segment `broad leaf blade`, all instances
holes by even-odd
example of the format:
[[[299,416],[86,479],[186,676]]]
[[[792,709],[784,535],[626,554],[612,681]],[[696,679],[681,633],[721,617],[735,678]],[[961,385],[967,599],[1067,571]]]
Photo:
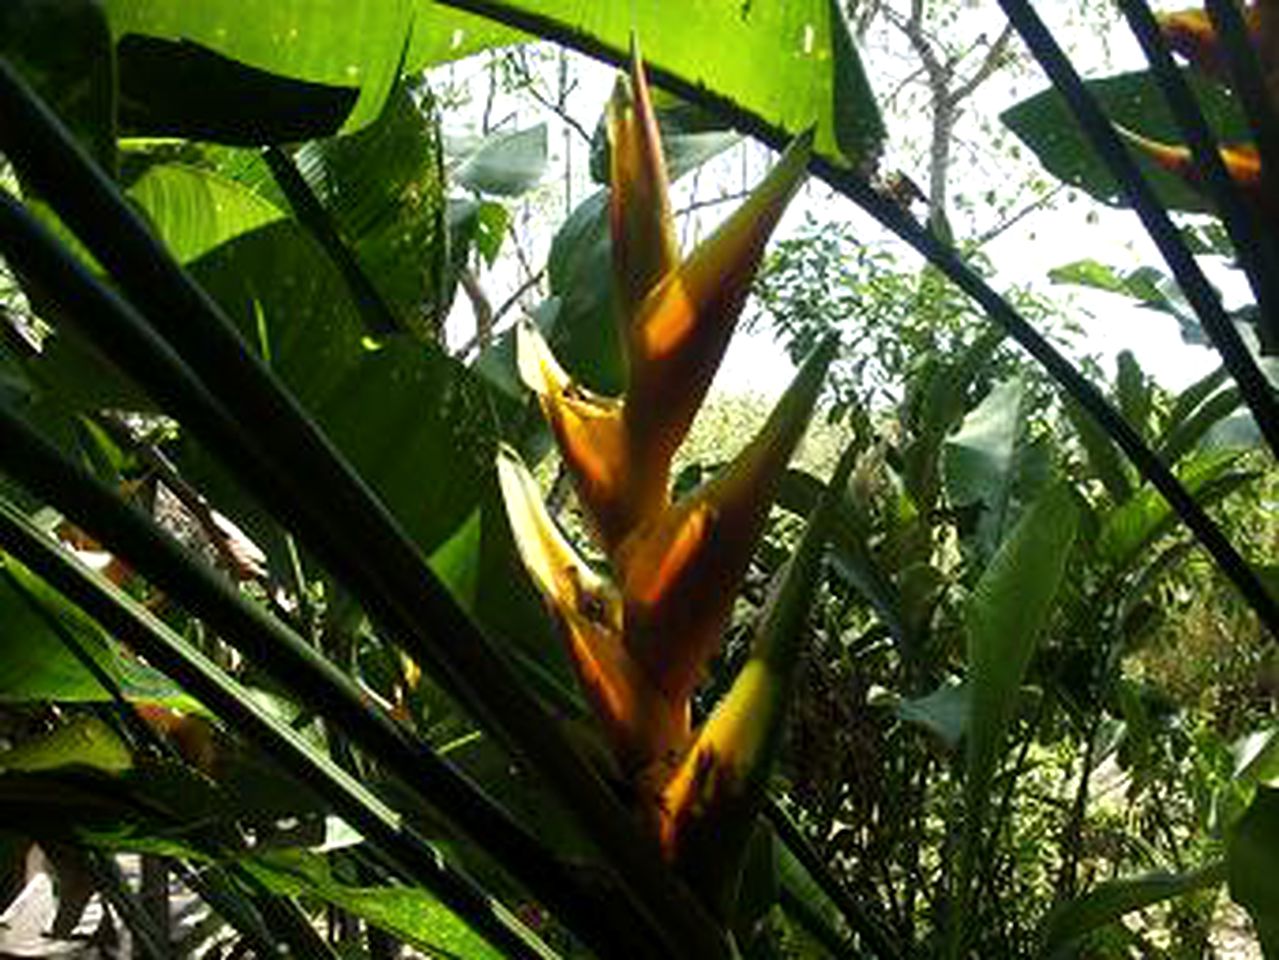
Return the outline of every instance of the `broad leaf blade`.
[[[150,166],[128,189],[128,194],[145,212],[148,219],[176,259],[184,263],[191,262],[236,237],[284,218],[282,210],[243,186],[214,172],[185,164],[167,163]]]
[[[271,891],[281,895],[314,897],[359,917],[434,956],[499,960],[502,955],[471,930],[467,924],[424,889],[406,886],[355,887],[333,878],[323,857],[301,850],[280,850],[257,855],[243,862],[245,869]]]
[[[1178,874],[1159,873],[1121,879],[1100,884],[1088,893],[1060,906],[1048,917],[1043,936],[1043,953],[1051,956],[1096,930],[1118,920],[1127,914],[1176,897],[1218,885],[1225,879],[1225,865],[1219,861],[1194,871]]]
[[[968,764],[969,788],[977,796],[983,796],[993,774],[1017,701],[1017,693],[1039,637],[1048,620],[1054,599],[1063,578],[1077,528],[1079,512],[1072,491],[1061,485],[1050,488],[1026,513],[985,570],[968,603],[966,617],[970,697]]]
[[[856,164],[875,158],[884,132],[879,112],[837,4],[831,0],[792,0],[786,3],[767,3],[762,0],[708,0],[680,7],[674,24],[670,6],[653,0],[600,0],[587,4],[564,5],[553,0],[518,0],[491,5],[525,21],[538,23],[538,31],[552,39],[606,48],[620,62],[626,59],[632,35],[638,36],[651,77],[660,85],[662,72],[671,74],[794,136],[815,127],[815,152],[839,163]]]
[[[1231,897],[1247,909],[1253,920],[1266,957],[1279,955],[1279,875],[1275,870],[1275,857],[1279,847],[1279,789],[1259,787],[1247,812],[1237,824],[1229,840],[1227,854]]]

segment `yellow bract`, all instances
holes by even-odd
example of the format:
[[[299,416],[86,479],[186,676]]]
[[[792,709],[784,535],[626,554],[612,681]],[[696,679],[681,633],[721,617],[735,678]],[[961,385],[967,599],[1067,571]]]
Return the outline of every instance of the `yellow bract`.
[[[621,79],[608,109],[612,183],[610,214],[619,320],[628,373],[627,391],[619,398],[599,396],[572,380],[532,324],[521,325],[517,340],[520,376],[538,397],[590,525],[617,578],[614,584],[584,563],[548,515],[533,478],[511,450],[500,454],[498,468],[504,501],[524,564],[558,621],[582,690],[604,730],[642,821],[670,859],[678,858],[680,824],[702,820],[689,811],[707,798],[706,783],[740,783],[743,771],[719,765],[718,758],[751,758],[750,704],[768,716],[778,705],[754,703],[767,692],[748,670],[703,732],[690,731],[690,700],[718,644],[785,466],[802,434],[834,350],[830,343],[814,353],[755,440],[716,478],[676,504],[669,501],[670,460],[684,439],[724,353],[770,234],[802,179],[809,154],[809,137],[801,138],[727,222],[682,262],[678,258],[659,135],[642,69],[636,59],[629,76]]]

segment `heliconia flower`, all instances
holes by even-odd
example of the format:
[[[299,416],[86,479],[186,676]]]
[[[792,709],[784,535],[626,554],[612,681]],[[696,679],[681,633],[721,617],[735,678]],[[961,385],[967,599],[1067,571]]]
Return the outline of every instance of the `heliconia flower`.
[[[670,466],[718,368],[770,236],[804,175],[812,140],[801,136],[726,223],[682,262],[678,259],[658,130],[642,69],[636,55],[629,78],[621,79],[608,109],[612,186],[610,219],[628,384],[623,398],[601,397],[572,380],[533,325],[522,324],[516,338],[521,379],[537,394],[592,528],[610,561],[615,585],[581,560],[547,512],[535,481],[512,451],[501,451],[497,468],[508,516],[524,565],[557,620],[584,695],[604,730],[637,814],[672,862],[683,864],[690,834],[715,835],[697,811],[753,802],[753,779],[775,733],[794,657],[764,657],[760,651],[696,741],[690,727],[690,700],[717,645],[787,464],[807,424],[836,347],[832,338],[810,356],[756,438],[714,479],[676,504],[670,503]],[[710,842],[708,862],[729,863]],[[723,885],[703,885],[712,903]]]
[[[768,600],[754,636],[750,658],[697,735],[679,767],[665,783],[659,799],[659,842],[664,857],[675,864],[707,901],[725,915],[729,914],[740,857],[725,852],[742,851],[765,791],[769,769],[780,744],[786,714],[799,664],[807,612],[817,581],[831,515],[845,495],[856,454],[850,449],[840,462],[797,547]]]
[[[669,701],[654,689],[622,643],[623,602],[612,584],[590,568],[565,538],[545,509],[537,483],[515,452],[503,446],[497,460],[498,475],[507,513],[522,561],[560,626],[578,681],[592,709],[601,722],[619,763],[625,771],[649,766],[660,756],[680,753],[689,734],[688,704]]]
[[[1256,148],[1248,143],[1219,147],[1220,157],[1229,175],[1246,200],[1273,223],[1279,222],[1279,208],[1267,197],[1262,185],[1260,156]],[[1166,144],[1140,135],[1116,125],[1116,131],[1144,155],[1164,169],[1175,174],[1196,190],[1202,192],[1202,175],[1188,147]]]
[[[622,400],[595,395],[572,380],[531,325],[519,332],[519,363],[522,379],[539,395],[593,529],[610,557],[635,528],[657,515],[667,506],[671,458],[685,436],[719,365],[771,233],[804,174],[812,138],[801,136],[738,210],[682,263],[678,263],[657,126],[641,65],[636,61],[609,105],[613,186],[610,208],[616,285],[622,309],[623,343],[629,372],[627,392]]]
[[[682,701],[690,698],[719,639],[787,463],[806,426],[836,345],[829,339],[810,355],[757,437],[716,477],[631,535],[620,547],[615,564],[624,604],[624,644],[652,682],[671,700]]]
[[[767,176],[722,226],[650,292],[630,325],[626,338],[630,380],[623,412],[634,459],[666,474],[673,454],[684,438],[715,374],[746,299],[768,239],[803,177],[811,148],[811,135],[798,137]]]
[[[668,193],[668,182],[658,126],[637,45],[632,43],[630,76],[620,76],[606,110],[610,151],[610,221],[616,292],[623,328],[652,288],[679,263],[679,253]]]

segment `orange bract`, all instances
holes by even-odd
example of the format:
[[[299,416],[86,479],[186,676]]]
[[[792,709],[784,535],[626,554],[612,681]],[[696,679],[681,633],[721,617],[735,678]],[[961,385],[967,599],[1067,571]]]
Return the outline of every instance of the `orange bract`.
[[[722,717],[695,736],[690,727],[690,700],[720,640],[783,471],[805,428],[835,347],[829,343],[813,353],[757,437],[716,478],[678,503],[670,504],[669,469],[723,356],[770,234],[805,173],[810,138],[801,138],[726,223],[682,262],[678,260],[657,125],[642,70],[637,60],[608,105],[612,183],[610,214],[617,294],[629,379],[624,397],[601,397],[573,381],[534,326],[522,324],[517,337],[521,378],[537,394],[591,526],[616,575],[616,585],[594,571],[579,556],[548,516],[533,478],[510,450],[500,454],[498,468],[504,500],[523,562],[557,620],[583,693],[603,729],[640,815],[669,859],[677,859],[681,824],[701,822],[691,813],[711,782],[727,788],[746,779],[742,769],[719,765],[720,756],[742,762],[760,751],[736,749],[751,742],[748,684],[730,694],[732,725]]]

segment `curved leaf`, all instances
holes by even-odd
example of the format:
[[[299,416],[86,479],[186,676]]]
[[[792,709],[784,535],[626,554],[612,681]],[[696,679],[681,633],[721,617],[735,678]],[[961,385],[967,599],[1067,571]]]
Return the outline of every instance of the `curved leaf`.
[[[501,954],[487,943],[454,913],[424,889],[406,886],[354,887],[333,877],[324,858],[305,850],[280,850],[260,853],[241,862],[246,871],[271,891],[280,895],[314,897],[352,914],[435,956],[500,960]]]
[[[1082,189],[1106,203],[1120,203],[1117,185],[1102,160],[1091,148],[1061,95],[1053,87],[1009,108],[1000,118],[1038,157],[1047,170],[1062,181]],[[1182,138],[1153,76],[1148,72],[1134,72],[1086,82],[1086,86],[1112,121],[1140,135],[1167,143],[1179,143]],[[1220,87],[1187,70],[1186,79],[1220,142],[1229,143],[1249,139],[1248,127],[1231,95]],[[1163,170],[1141,155],[1134,153],[1138,163],[1160,200],[1169,208],[1200,212],[1213,210],[1211,204],[1176,176]]]
[[[968,764],[969,789],[980,798],[989,784],[1018,700],[1017,693],[1041,632],[1047,623],[1074,539],[1080,514],[1071,489],[1060,485],[1049,488],[1023,517],[987,567],[968,602],[966,620],[969,665],[968,682],[970,697]]]
[[[1218,885],[1225,879],[1225,863],[1217,862],[1194,871],[1178,874],[1160,873],[1121,879],[1100,884],[1088,893],[1057,908],[1048,918],[1043,935],[1043,954],[1052,956],[1092,932],[1119,919],[1129,913],[1169,899]]]
[[[164,117],[168,123],[206,124],[202,135],[239,143],[283,142],[356,129],[376,120],[399,75],[522,38],[516,31],[428,0],[303,0],[254,6],[250,16],[241,0],[146,0],[105,0],[111,29],[119,45],[127,111],[135,124]],[[181,97],[170,96],[171,88],[184,91]]]
[[[485,139],[453,172],[453,179],[462,185],[478,192],[500,196],[519,196],[536,186],[544,174],[548,158],[547,128],[545,122],[526,129],[495,134]]]
[[[233,238],[283,218],[284,212],[256,194],[214,172],[183,164],[169,163],[150,166],[129,188],[127,193],[142,209],[175,258],[184,263],[194,260]]]

